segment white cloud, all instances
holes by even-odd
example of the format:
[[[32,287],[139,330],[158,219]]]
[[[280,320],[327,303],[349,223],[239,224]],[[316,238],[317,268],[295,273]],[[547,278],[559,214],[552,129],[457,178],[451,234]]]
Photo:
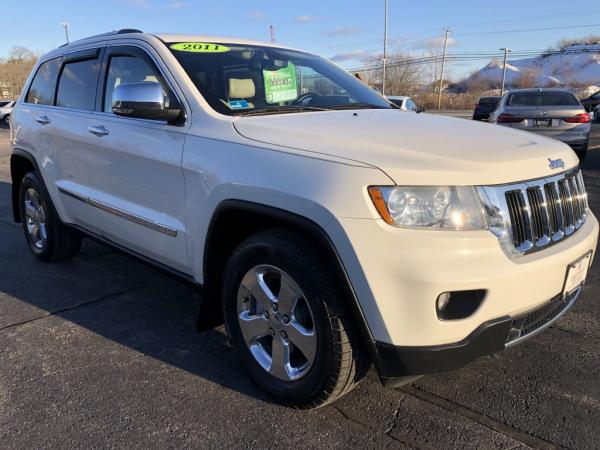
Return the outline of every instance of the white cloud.
[[[141,9],[146,9],[150,8],[150,5],[148,0],[115,0],[117,4],[118,3],[134,7]]]
[[[300,15],[295,18],[295,21],[298,22],[305,23],[310,22],[314,22],[320,20],[321,18],[316,16],[304,15]]]
[[[438,48],[443,48],[445,39],[445,37],[440,36],[421,41],[416,43],[412,47],[415,49]],[[457,41],[450,36],[448,39],[448,47],[453,47],[458,45]]]
[[[373,61],[377,59],[376,55],[364,50],[356,50],[349,52],[337,54],[328,59],[334,62],[355,61],[359,61],[364,63]]]
[[[188,5],[187,3],[179,1],[177,1],[169,3],[168,7],[174,9],[181,9],[187,7]]]
[[[265,18],[266,16],[266,14],[262,11],[256,10],[248,13],[248,17],[255,20],[261,20]]]
[[[360,28],[354,27],[339,27],[335,29],[324,33],[326,36],[333,37],[344,35],[356,34],[362,31]]]

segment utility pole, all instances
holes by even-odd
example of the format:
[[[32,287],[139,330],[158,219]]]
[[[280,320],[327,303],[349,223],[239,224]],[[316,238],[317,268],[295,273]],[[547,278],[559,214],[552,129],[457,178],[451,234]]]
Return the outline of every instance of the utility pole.
[[[445,65],[448,43],[448,39],[450,31],[450,29],[446,27],[445,33],[444,50],[442,58],[441,72],[440,77],[439,87],[438,94],[438,110],[442,109],[441,108],[441,104],[442,90],[443,80]]]
[[[70,23],[65,22],[61,23],[61,25],[65,30],[65,34],[66,42],[68,45],[70,42],[68,28]]]
[[[386,87],[386,72],[387,66],[386,68],[387,60],[387,32],[388,10],[388,0],[384,0],[384,36],[383,55],[382,78],[382,95],[386,96],[385,95]]]
[[[275,43],[275,30],[273,26],[274,25],[270,25],[270,37],[271,43]]]
[[[507,58],[507,54],[512,50],[508,48],[501,48],[500,51],[504,51],[503,72],[502,76],[501,95],[502,96],[504,95],[505,87],[506,72]]]

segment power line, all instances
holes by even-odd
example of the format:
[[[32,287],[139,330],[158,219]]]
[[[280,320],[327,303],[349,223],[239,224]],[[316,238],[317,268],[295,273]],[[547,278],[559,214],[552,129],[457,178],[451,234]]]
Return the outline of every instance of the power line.
[[[524,29],[503,30],[491,31],[480,32],[464,33],[455,33],[456,36],[483,35],[496,34],[502,34],[524,32],[557,30],[570,29],[591,28],[596,27],[600,27],[600,23],[596,24],[580,25],[575,25],[555,27],[534,28]]]
[[[511,52],[513,59],[521,57],[543,56],[580,54],[593,53],[600,53],[600,47],[598,50],[588,49],[558,50],[535,50],[515,51]],[[465,61],[486,60],[496,58],[500,59],[504,53],[498,51],[476,54],[446,53],[446,60],[455,61]],[[407,58],[398,61],[388,62],[387,66],[389,68],[407,65],[413,65],[428,64],[442,61],[442,55],[432,55],[423,57]],[[348,69],[350,71],[359,71],[376,70],[381,68],[381,63],[374,63]]]

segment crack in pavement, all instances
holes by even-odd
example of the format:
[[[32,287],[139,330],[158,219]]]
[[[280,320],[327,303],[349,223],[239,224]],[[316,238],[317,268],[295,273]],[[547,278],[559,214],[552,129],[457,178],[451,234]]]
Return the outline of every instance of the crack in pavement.
[[[600,336],[597,336],[593,334],[588,334],[566,329],[556,325],[552,325],[551,324],[550,329],[554,329],[563,332],[567,334],[571,334],[579,337],[590,338],[594,339],[595,340],[600,340]]]
[[[58,375],[63,375],[71,373],[80,370],[84,370],[93,368],[108,367],[112,367],[127,366],[141,358],[147,355],[140,353],[126,361],[116,362],[112,362],[96,364],[92,364],[83,366],[73,367],[66,370],[58,370],[51,372],[43,373],[41,376],[32,378],[5,386],[9,388],[20,386],[24,384],[34,383],[41,380],[47,377]]]
[[[147,288],[142,286],[143,287],[135,287],[111,293],[86,301],[77,304],[69,307],[64,308],[30,319],[0,327],[0,332],[9,329],[17,327],[33,322],[73,310],[109,299]]]
[[[492,430],[505,435],[530,447],[546,450],[552,450],[561,448],[570,449],[567,447],[517,429],[511,426],[472,409],[439,396],[414,385],[410,385],[401,388],[401,391],[412,396],[456,414],[474,421]]]
[[[338,406],[332,405],[331,407],[342,415],[343,418],[357,425],[365,431],[372,431],[378,434],[383,434],[392,440],[400,443],[408,447],[417,449],[418,450],[423,450],[423,448],[418,446],[415,442],[407,442],[393,435],[389,434],[392,430],[393,426],[383,432],[375,427],[369,423],[359,419]],[[396,419],[400,408],[398,408],[394,414],[394,418]]]

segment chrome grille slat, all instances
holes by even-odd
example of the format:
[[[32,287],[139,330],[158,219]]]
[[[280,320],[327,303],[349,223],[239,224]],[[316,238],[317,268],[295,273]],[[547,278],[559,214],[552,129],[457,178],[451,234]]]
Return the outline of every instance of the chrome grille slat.
[[[486,209],[494,212],[503,219],[505,233],[495,226],[490,229],[501,241],[506,252],[512,257],[543,249],[568,237],[584,224],[587,216],[588,204],[583,177],[580,171],[570,171],[551,177],[508,185],[481,187],[481,191],[486,200]]]

